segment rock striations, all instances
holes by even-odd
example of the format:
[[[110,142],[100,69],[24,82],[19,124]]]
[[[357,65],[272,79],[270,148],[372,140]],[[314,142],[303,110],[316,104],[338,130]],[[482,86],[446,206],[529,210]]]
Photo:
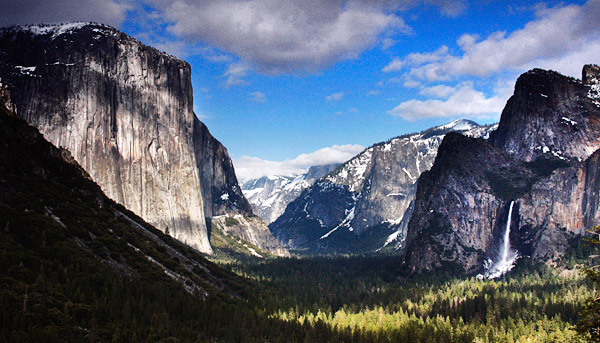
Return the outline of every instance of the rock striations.
[[[587,228],[600,224],[598,164],[600,156],[600,110],[598,81],[600,72],[598,66],[584,66],[583,81],[563,76],[555,72],[535,69],[524,74],[517,81],[514,94],[509,100],[502,114],[498,129],[490,135],[489,141],[450,134],[444,138],[431,171],[424,173],[419,180],[413,215],[408,226],[405,255],[407,266],[416,273],[453,265],[468,273],[475,273],[482,270],[485,261],[496,256],[508,221],[509,205],[514,200],[514,208],[511,215],[510,244],[522,256],[531,256],[534,261],[551,262],[564,255],[568,248],[570,239],[585,232]]]
[[[438,147],[447,132],[457,131],[476,136],[486,136],[494,127],[482,127],[471,121],[459,120],[447,125],[436,127],[420,133],[401,136],[372,146],[356,156],[319,180],[288,205],[284,214],[269,226],[275,236],[288,248],[320,253],[354,253],[377,250],[387,246],[401,249],[416,189],[416,182],[420,174],[430,168],[434,161]]]
[[[227,151],[210,133],[194,114],[189,64],[150,47],[110,27],[88,23],[73,23],[62,25],[39,25],[5,28],[0,31],[0,76],[10,89],[18,115],[40,130],[44,137],[57,146],[66,148],[100,186],[106,194],[157,227],[204,253],[211,253],[206,222],[213,216],[228,214],[241,214],[252,216],[250,205],[241,193]],[[277,244],[263,222],[249,229],[264,232],[269,245]]]

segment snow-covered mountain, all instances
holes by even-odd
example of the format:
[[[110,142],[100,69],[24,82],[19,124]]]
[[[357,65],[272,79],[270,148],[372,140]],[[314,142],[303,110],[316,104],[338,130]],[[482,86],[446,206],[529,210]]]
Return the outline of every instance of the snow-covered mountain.
[[[314,166],[310,167],[308,171],[304,173],[292,176],[265,176],[258,179],[253,179],[246,182],[242,185],[242,191],[252,206],[253,210],[268,224],[272,223],[283,213],[288,204],[299,196],[303,190],[309,187],[318,179],[335,169],[340,164],[327,164],[329,165]]]
[[[431,168],[437,153],[437,149],[446,133],[456,131],[472,137],[487,137],[496,126],[481,126],[474,122],[466,120],[457,120],[446,125],[435,127],[420,133],[404,135],[371,146],[327,175],[319,180],[288,205],[283,215],[270,225],[271,231],[286,247],[293,249],[305,249],[318,252],[353,252],[370,251],[389,246],[400,247],[404,239],[407,225],[416,191],[416,182],[421,173]]]

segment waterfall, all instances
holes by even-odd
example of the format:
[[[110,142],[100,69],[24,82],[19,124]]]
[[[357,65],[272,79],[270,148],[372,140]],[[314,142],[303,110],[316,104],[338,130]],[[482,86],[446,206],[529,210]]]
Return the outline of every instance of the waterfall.
[[[511,201],[510,205],[502,244],[496,262],[492,264],[491,261],[487,261],[487,265],[485,266],[487,270],[482,277],[485,277],[491,279],[499,277],[511,270],[514,266],[515,262],[519,256],[516,250],[511,249],[510,240],[510,232],[512,213],[514,201]]]

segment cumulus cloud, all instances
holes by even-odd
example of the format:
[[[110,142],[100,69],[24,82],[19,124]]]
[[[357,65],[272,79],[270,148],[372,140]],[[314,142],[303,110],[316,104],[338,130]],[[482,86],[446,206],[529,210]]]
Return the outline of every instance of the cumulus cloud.
[[[600,39],[600,0],[590,0],[582,6],[573,5],[549,8],[542,7],[536,11],[536,18],[521,29],[509,34],[503,31],[496,32],[483,39],[475,35],[465,34],[457,42],[462,53],[456,56],[449,53],[447,47],[443,47],[432,53],[411,54],[401,61],[405,64],[414,66],[410,72],[412,76],[431,81],[444,80],[463,75],[483,77],[507,70],[521,71],[531,66],[542,66],[560,71],[561,61],[572,60],[571,55],[584,56],[597,58],[599,50],[596,50]]]
[[[464,82],[455,87],[443,86],[436,86],[424,89],[422,92],[443,99],[414,100],[416,99],[403,102],[386,113],[411,121],[428,118],[462,117],[475,119],[490,118],[495,118],[499,116],[510,94],[512,88],[505,85],[503,88],[497,89],[495,95],[488,97],[483,92],[476,90],[471,82]]]
[[[244,1],[226,0],[218,1],[196,0],[180,1],[148,0],[162,13],[169,24],[167,28],[169,32],[190,41],[202,42],[219,48],[249,62],[262,72],[275,73],[298,71],[315,71],[328,66],[338,61],[358,56],[363,50],[376,44],[380,35],[385,32],[398,32],[408,28],[403,20],[394,12],[399,6],[397,2],[386,0],[351,0],[347,1],[315,0],[298,1],[292,0],[252,0]]]
[[[290,176],[305,172],[309,167],[334,163],[343,163],[362,151],[364,147],[357,145],[334,145],[330,147],[323,148],[311,153],[301,154],[294,159],[282,161],[271,161],[262,159],[257,157],[243,156],[233,160],[238,180],[242,182],[268,175],[277,175]]]
[[[387,72],[398,71],[402,69],[403,63],[401,59],[399,58],[394,58],[391,62],[382,69],[383,72]]]
[[[253,101],[263,103],[267,101],[266,96],[263,92],[257,91],[250,93],[251,98]]]
[[[341,100],[344,96],[344,92],[337,92],[325,97],[326,100],[329,101],[337,101]]]
[[[456,92],[456,88],[445,85],[435,85],[437,86],[427,87],[421,89],[420,94],[422,95],[440,98],[446,98],[450,96],[452,94]]]

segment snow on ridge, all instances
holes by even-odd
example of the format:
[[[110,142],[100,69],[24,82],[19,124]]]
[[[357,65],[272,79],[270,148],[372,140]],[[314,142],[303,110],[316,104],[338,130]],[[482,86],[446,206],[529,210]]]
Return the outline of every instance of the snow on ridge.
[[[30,25],[18,26],[18,28],[24,31],[28,31],[35,35],[41,35],[52,34],[53,38],[72,31],[77,30],[89,25],[101,25],[91,22],[70,22],[72,23],[52,24],[44,24]]]
[[[447,124],[440,126],[434,128],[439,129],[443,129],[441,130],[451,129],[459,131],[463,131],[472,129],[478,126],[472,124],[474,123],[464,119],[457,119]]]
[[[591,85],[587,95],[592,101],[594,104],[600,107],[600,84],[593,84],[595,85]]]

